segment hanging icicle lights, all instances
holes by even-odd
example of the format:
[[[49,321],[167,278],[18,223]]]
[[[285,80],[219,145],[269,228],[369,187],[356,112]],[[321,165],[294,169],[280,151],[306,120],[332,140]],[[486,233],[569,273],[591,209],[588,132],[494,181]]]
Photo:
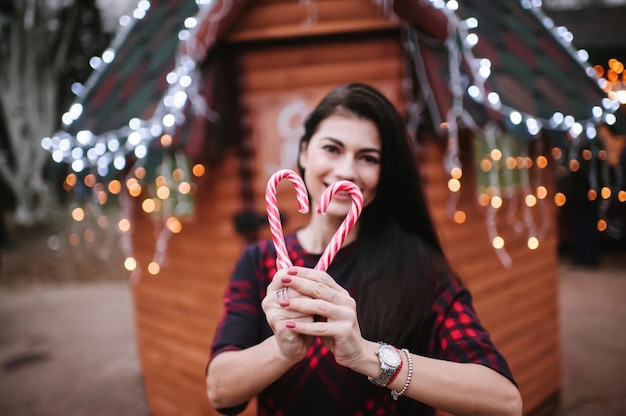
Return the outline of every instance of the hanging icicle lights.
[[[146,120],[134,118],[121,128],[101,134],[84,129],[73,135],[64,131],[42,140],[42,146],[49,151],[54,161],[67,163],[72,169],[65,182],[68,191],[81,181],[97,195],[98,204],[103,204],[116,194],[124,210],[123,216],[117,221],[98,220],[98,224],[115,224],[124,237],[122,243],[126,257],[125,267],[132,272],[139,267],[132,253],[129,232],[131,228],[130,211],[123,203],[129,198],[138,198],[153,188],[155,195],[145,198],[141,205],[145,212],[155,214],[162,226],[154,258],[147,268],[150,274],[158,274],[161,268],[168,236],[181,230],[182,226],[176,214],[165,215],[163,207],[169,205],[163,202],[191,194],[191,178],[204,175],[204,166],[196,165],[188,169],[178,157],[170,161],[170,171],[157,177],[154,184],[145,184],[145,171],[140,162],[147,155],[150,144],[157,139],[164,148],[171,144],[172,133],[185,122],[184,108],[189,105],[198,113],[212,121],[216,116],[200,94],[201,76],[197,66],[215,39],[213,33],[208,33],[203,44],[198,44],[193,32],[200,21],[213,12],[209,18],[217,22],[233,6],[230,0],[196,0],[199,13],[186,19],[178,37],[185,45],[184,53],[177,54],[175,68],[165,77],[169,86],[152,117]],[[579,120],[570,115],[556,112],[548,119],[542,119],[503,104],[496,92],[486,93],[485,84],[491,73],[491,62],[487,59],[473,56],[472,48],[481,41],[476,31],[480,23],[476,18],[459,19],[456,13],[460,6],[457,1],[429,0],[433,7],[445,11],[453,28],[451,36],[461,36],[464,40],[461,50],[452,51],[456,41],[448,42],[452,79],[449,83],[457,104],[461,105],[464,94],[500,113],[516,126],[525,126],[530,137],[536,137],[542,129],[561,130],[572,138],[585,137],[593,141],[597,135],[596,126],[602,122],[612,126],[616,121],[615,112],[624,93],[614,89],[615,82],[598,77],[598,85],[606,90],[609,81],[613,87],[608,96],[598,105],[591,107],[587,118]],[[110,48],[90,60],[94,73],[85,86],[75,84],[71,89],[79,98],[61,118],[68,129],[83,113],[81,98],[99,78],[99,73],[115,58],[116,52],[135,22],[144,18],[151,5],[149,1],[142,0],[132,15],[119,18],[122,29]],[[462,188],[463,170],[458,156],[457,119],[461,118],[471,128],[484,134],[486,130],[477,128],[462,107],[453,109],[444,119],[441,128],[449,133],[448,151],[444,164],[450,176],[448,185],[451,196],[450,208],[453,220],[458,223],[466,222],[466,213],[457,209],[455,203]],[[565,28],[556,26],[541,10],[541,0],[520,0],[521,7],[533,12],[580,64],[589,77],[596,79],[599,71],[587,65],[588,53],[583,50],[575,51],[571,45],[574,36]],[[484,161],[493,167],[503,165],[508,169],[526,170],[532,166],[542,168],[546,166],[544,155],[533,160],[526,155],[514,156],[505,148],[499,149],[493,142],[495,131],[487,130],[492,147]],[[492,217],[502,205],[503,197],[499,184],[495,182],[478,196],[478,203],[492,210]],[[530,208],[547,199],[547,189],[540,185],[531,187],[527,178],[524,182],[525,206]],[[510,266],[504,240],[497,232],[494,221],[487,220],[493,246],[505,266]],[[458,86],[459,64],[463,56],[470,63],[471,81],[464,90]],[[529,231],[527,247],[534,250],[539,246],[541,235],[526,212],[525,223]],[[560,148],[551,149],[552,159],[563,162],[567,160]],[[115,179],[104,185],[105,178],[129,170],[129,178]],[[86,215],[83,208],[73,207],[72,217],[78,222]],[[566,195],[557,192],[553,202],[559,207],[566,203]],[[375,4],[384,5],[386,10],[392,10],[392,0],[374,0]],[[132,156],[138,163],[127,170],[128,156]],[[183,179],[176,173],[178,169],[189,174]],[[572,157],[568,168],[575,168],[576,160]]]

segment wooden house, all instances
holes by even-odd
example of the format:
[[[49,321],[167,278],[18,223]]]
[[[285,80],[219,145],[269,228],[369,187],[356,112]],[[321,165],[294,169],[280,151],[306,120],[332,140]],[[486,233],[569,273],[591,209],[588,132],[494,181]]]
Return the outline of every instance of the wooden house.
[[[171,149],[184,153],[192,165],[201,164],[205,172],[193,179],[194,212],[177,217],[182,228],[171,236],[155,274],[148,273],[164,224],[155,227],[153,215],[142,211],[141,198],[130,200],[132,255],[136,262],[132,289],[140,360],[150,412],[155,415],[214,415],[206,396],[204,370],[216,324],[222,313],[221,296],[234,265],[246,243],[270,236],[264,221],[264,189],[270,174],[280,168],[294,168],[301,121],[320,98],[334,86],[353,81],[367,82],[382,90],[402,112],[420,144],[419,164],[424,174],[430,206],[448,257],[474,296],[475,307],[493,339],[508,360],[523,397],[525,414],[548,414],[557,407],[561,385],[558,282],[557,231],[554,222],[554,175],[560,162],[551,149],[567,135],[561,124],[548,125],[555,112],[581,121],[591,117],[591,110],[603,97],[580,63],[523,1],[462,1],[457,10],[445,8],[445,2],[342,0],[262,0],[250,1],[216,0],[200,7],[195,26],[181,46],[171,41],[194,10],[190,1],[154,1],[142,21],[136,22],[118,45],[117,56],[83,98],[84,114],[65,130],[73,137],[86,128],[101,136],[119,127],[117,134],[128,138],[127,120],[162,120],[161,96],[170,88],[162,79],[187,57],[199,67],[204,80],[198,94],[219,117],[188,116],[166,143],[157,133],[142,167],[150,171],[150,154],[165,154]],[[481,164],[489,150],[502,150],[502,137],[491,135],[486,127],[491,119],[516,145],[517,179],[487,191],[490,183]],[[298,213],[292,188],[279,187],[279,201],[287,232],[301,226],[306,218]],[[546,187],[532,209],[523,203],[529,192],[535,196],[539,185]],[[474,83],[479,97],[474,101],[464,91]],[[498,195],[504,202],[498,211],[489,201]],[[481,36],[473,50],[467,46],[473,33]],[[489,80],[476,78],[484,69],[492,73]],[[461,167],[461,190],[452,189],[459,176]],[[487,150],[475,145],[480,135]],[[488,58],[490,63],[480,66],[479,58]],[[537,161],[545,154],[548,166]],[[540,121],[538,131],[530,120]],[[121,170],[132,177],[133,169]],[[128,157],[141,160],[137,152]],[[480,194],[489,198],[481,204]]]

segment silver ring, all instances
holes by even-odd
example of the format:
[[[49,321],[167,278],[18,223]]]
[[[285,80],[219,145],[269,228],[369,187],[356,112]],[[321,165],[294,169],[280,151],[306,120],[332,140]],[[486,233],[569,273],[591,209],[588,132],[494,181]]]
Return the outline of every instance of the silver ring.
[[[333,289],[330,290],[332,291],[329,299],[329,303],[330,301],[331,303],[334,298],[337,292]]]
[[[288,288],[287,287],[283,287],[275,291],[275,298],[277,303],[280,304],[281,301],[285,300],[289,300],[287,293]]]

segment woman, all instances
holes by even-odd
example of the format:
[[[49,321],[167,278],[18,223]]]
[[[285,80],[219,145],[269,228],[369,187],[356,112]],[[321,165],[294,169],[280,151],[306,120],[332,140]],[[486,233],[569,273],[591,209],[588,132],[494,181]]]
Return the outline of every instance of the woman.
[[[239,260],[224,297],[225,315],[218,326],[207,371],[207,389],[210,402],[225,415],[241,412],[251,398],[258,396],[259,415],[432,415],[435,407],[454,414],[521,415],[521,399],[507,363],[491,342],[472,307],[470,294],[459,282],[445,258],[431,220],[403,120],[389,100],[370,86],[356,83],[339,87],[326,96],[307,119],[300,147],[299,167],[312,201],[318,201],[325,188],[339,180],[348,180],[360,187],[365,201],[361,217],[326,272],[312,269],[351,207],[350,195],[336,194],[324,216],[313,214],[306,226],[285,239],[293,266],[276,272],[276,253],[270,240],[249,246]]]

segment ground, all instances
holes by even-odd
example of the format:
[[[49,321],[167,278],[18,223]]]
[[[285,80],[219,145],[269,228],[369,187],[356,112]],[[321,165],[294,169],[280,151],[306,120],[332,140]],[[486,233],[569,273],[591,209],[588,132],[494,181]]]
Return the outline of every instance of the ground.
[[[106,236],[100,235],[93,242],[73,246],[67,242],[72,232],[84,237],[86,226],[77,231],[66,224],[33,229],[12,228],[12,247],[4,252],[0,272],[0,415],[17,416],[145,416],[149,414],[145,398],[136,347],[131,293],[127,274],[122,267],[122,254],[117,246],[119,237],[114,234],[107,244]],[[620,416],[626,414],[626,337],[623,327],[626,317],[626,251],[605,253],[601,268],[588,269],[576,266],[565,256],[562,261],[560,288],[563,383],[561,408],[556,416]]]

